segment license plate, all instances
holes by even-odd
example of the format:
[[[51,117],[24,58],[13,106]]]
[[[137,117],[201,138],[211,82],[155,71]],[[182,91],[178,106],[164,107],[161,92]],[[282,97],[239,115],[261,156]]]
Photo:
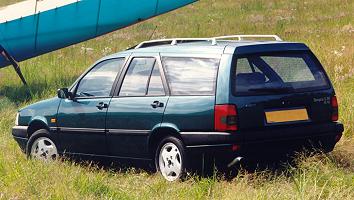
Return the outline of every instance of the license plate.
[[[273,111],[265,112],[266,118],[267,123],[271,124],[274,123],[294,122],[297,121],[305,121],[309,120],[308,114],[306,109],[304,107],[303,109],[299,109],[283,110]]]

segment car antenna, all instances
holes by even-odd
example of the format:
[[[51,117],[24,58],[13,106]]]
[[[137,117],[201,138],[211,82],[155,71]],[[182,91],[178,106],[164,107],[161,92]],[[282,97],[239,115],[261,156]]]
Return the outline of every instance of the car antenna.
[[[156,25],[152,33],[149,38],[150,41],[153,37],[158,27],[157,25]],[[129,47],[125,50],[131,50],[136,48],[138,46],[136,45],[132,47]]]
[[[152,33],[149,38],[149,40],[151,40],[155,33],[158,27],[157,25],[156,25]]]

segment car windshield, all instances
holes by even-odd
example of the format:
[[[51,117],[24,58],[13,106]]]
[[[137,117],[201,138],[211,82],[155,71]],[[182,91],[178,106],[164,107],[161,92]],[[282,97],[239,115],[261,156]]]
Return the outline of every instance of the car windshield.
[[[327,79],[322,69],[322,68],[309,52],[282,52],[284,53],[261,54],[256,54],[239,57],[237,59],[235,70],[233,74],[234,86],[234,90],[237,94],[282,93],[302,91],[308,91],[318,89],[326,88],[328,85]]]

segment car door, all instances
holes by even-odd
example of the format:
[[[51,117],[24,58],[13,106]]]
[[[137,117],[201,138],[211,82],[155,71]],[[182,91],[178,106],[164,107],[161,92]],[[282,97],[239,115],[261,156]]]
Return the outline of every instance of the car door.
[[[125,73],[124,79],[120,80],[121,84],[111,101],[107,116],[107,137],[111,156],[131,158],[148,158],[148,136],[152,129],[160,125],[168,99],[165,80],[161,76],[162,70],[158,54],[134,54],[131,58]]]
[[[65,153],[74,154],[107,155],[107,148],[105,128],[105,123],[107,110],[112,94],[112,89],[118,73],[120,72],[126,60],[123,58],[106,60],[97,64],[83,76],[72,90],[75,98],[62,100],[58,112],[57,122],[58,126],[59,136],[62,148]]]

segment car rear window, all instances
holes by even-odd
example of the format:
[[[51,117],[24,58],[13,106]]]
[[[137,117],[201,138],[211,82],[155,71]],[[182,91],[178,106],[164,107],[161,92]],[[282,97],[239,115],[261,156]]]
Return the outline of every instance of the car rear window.
[[[284,93],[305,91],[309,91],[328,87],[327,79],[322,68],[314,58],[313,55],[307,52],[281,52],[283,53],[259,54],[249,55],[237,58],[236,63],[236,71],[233,75],[234,84],[234,91],[238,94],[247,94],[280,93]]]
[[[215,95],[215,91],[216,79],[219,63],[219,59],[209,58],[204,58],[170,57],[163,57],[162,59],[164,67],[166,71],[167,78],[172,95]]]

